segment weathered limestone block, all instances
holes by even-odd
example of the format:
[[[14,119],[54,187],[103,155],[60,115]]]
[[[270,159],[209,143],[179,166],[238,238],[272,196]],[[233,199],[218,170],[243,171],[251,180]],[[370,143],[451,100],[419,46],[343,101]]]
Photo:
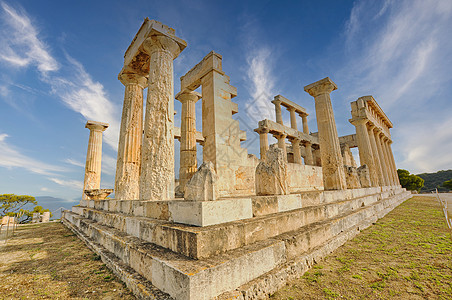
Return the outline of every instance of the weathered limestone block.
[[[43,223],[45,223],[50,221],[50,212],[45,212],[42,214],[41,221]]]
[[[266,160],[259,163],[256,169],[255,182],[257,195],[284,195],[289,194],[288,177],[288,168],[286,160],[282,149],[275,146],[277,145],[272,145],[267,153]]]
[[[212,162],[206,162],[201,165],[197,171],[187,183],[185,188],[185,192],[184,196],[185,200],[198,201],[212,201],[217,200],[218,194],[218,189],[217,185],[218,177],[215,170]]]
[[[350,166],[344,165],[345,174],[347,185],[347,189],[350,189],[361,188],[361,186],[357,170],[357,168],[353,166]]]
[[[370,173],[369,169],[367,165],[363,165],[358,168],[357,167],[357,171],[360,183],[362,188],[367,188],[372,186],[370,177]]]

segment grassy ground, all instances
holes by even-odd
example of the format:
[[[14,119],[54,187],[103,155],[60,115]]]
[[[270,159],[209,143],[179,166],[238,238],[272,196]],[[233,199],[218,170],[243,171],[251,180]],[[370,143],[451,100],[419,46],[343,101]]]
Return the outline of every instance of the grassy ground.
[[[105,266],[97,255],[90,251],[82,241],[60,223],[49,223],[20,226],[13,237],[8,240],[6,245],[4,239],[0,241],[0,299],[135,299],[130,293]]]
[[[413,197],[395,209],[382,219],[317,264],[301,278],[293,282],[272,296],[271,299],[452,299],[452,237],[445,222],[444,216],[438,202],[432,197]]]

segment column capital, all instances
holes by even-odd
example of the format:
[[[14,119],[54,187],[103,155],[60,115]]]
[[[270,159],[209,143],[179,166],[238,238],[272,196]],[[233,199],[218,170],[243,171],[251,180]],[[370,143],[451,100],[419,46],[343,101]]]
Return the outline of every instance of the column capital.
[[[362,118],[358,119],[352,118],[354,119],[349,119],[349,122],[353,125],[355,126],[360,125],[366,125],[369,121],[368,119]]]
[[[277,105],[281,105],[282,101],[279,99],[276,98],[270,102],[274,103],[273,104]]]
[[[290,112],[294,112],[297,110],[293,107],[289,107],[286,109]]]
[[[259,134],[267,134],[269,133],[269,129],[267,128],[258,128],[253,131],[257,132]]]
[[[107,123],[99,122],[88,120],[85,126],[85,128],[88,128],[91,132],[92,130],[97,131],[101,131],[101,132],[106,130],[109,126],[109,124]]]
[[[122,84],[126,86],[131,84],[135,84],[139,85],[143,89],[147,87],[147,84],[148,80],[145,75],[140,74],[136,73],[120,73],[118,76],[118,80],[120,80]]]
[[[145,52],[149,55],[155,52],[160,51],[166,52],[171,54],[173,59],[177,58],[182,50],[178,42],[174,39],[168,36],[162,35],[152,35],[144,40],[142,45]]]
[[[272,134],[276,139],[283,138],[285,139],[287,136],[287,134],[285,133],[274,133]]]
[[[337,89],[337,85],[328,77],[325,78],[304,87],[304,90],[311,95],[311,96],[316,97],[322,94],[328,93],[328,94]]]
[[[190,101],[196,102],[203,97],[202,96],[200,93],[193,91],[182,91],[177,94],[176,94],[175,98],[181,102]]]

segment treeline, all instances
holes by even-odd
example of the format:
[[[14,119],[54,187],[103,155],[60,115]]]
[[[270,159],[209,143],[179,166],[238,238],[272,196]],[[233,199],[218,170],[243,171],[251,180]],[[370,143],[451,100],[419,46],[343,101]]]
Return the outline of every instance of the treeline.
[[[418,174],[416,175],[424,179],[424,185],[421,189],[421,192],[429,192],[434,191],[436,187],[437,188],[439,192],[448,192],[450,189],[443,186],[444,182],[452,179],[452,170],[443,170],[435,173],[426,173]]]

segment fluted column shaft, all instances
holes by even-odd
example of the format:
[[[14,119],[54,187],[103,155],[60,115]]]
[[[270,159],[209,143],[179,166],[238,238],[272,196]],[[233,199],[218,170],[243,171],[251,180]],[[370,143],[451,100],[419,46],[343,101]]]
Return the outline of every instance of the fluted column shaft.
[[[388,149],[390,160],[393,166],[395,182],[395,185],[400,185],[400,183],[397,171],[397,167],[395,163],[395,160],[393,155],[392,146],[391,148],[392,141],[388,140]]]
[[[376,136],[377,147],[379,150],[380,157],[380,161],[382,165],[383,176],[385,181],[385,185],[389,186],[390,184],[391,186],[390,175],[390,170],[388,164],[389,162],[386,155],[385,150],[383,146],[383,141],[382,139],[383,135],[380,129],[374,127],[374,131]]]
[[[180,185],[183,191],[186,184],[197,170],[197,161],[196,154],[197,156],[196,141],[196,119],[195,104],[200,98],[200,96],[192,92],[190,93],[182,93],[176,98],[182,103],[181,118],[181,129],[180,152],[180,168],[179,173]]]
[[[290,113],[291,128],[296,129],[294,130],[298,130],[297,126],[297,122],[296,117],[295,108],[290,108],[288,109]]]
[[[268,135],[269,131],[265,129],[263,129],[258,132],[259,133],[260,147],[260,157],[263,161],[264,160],[266,159],[266,155],[269,148],[268,139]]]
[[[119,79],[125,86],[125,91],[120,130],[117,160],[115,183],[115,199],[120,200],[130,200],[139,199],[139,182],[141,166],[141,153],[143,130],[143,90],[146,86],[147,80],[143,75],[133,74],[120,74]]]
[[[373,155],[374,163],[376,167],[377,174],[378,180],[378,186],[384,186],[385,184],[384,178],[383,175],[383,171],[380,160],[380,157],[376,142],[376,139],[373,128],[376,127],[373,125],[369,125],[367,129],[368,130],[368,134],[370,141]]]
[[[88,121],[84,127],[90,130],[86,160],[85,171],[84,184],[82,199],[88,199],[88,196],[84,192],[86,190],[96,189],[100,189],[101,170],[102,148],[102,132],[107,128],[109,124],[91,121]]]
[[[308,126],[307,115],[303,114],[302,116],[301,114],[302,119],[303,129],[303,133],[308,134],[309,134],[309,130]]]
[[[305,142],[305,165],[314,165],[314,162],[312,148],[312,144],[309,142]]]
[[[174,183],[175,179],[174,170],[174,103],[173,60],[177,57],[180,52],[179,45],[173,40],[166,36],[151,36],[144,41],[143,47],[149,56],[150,62],[150,71],[149,75],[143,140],[142,147],[142,158],[140,180],[140,199],[145,200],[165,200],[174,198]]]
[[[294,163],[301,164],[301,149],[300,144],[301,140],[296,138],[291,140],[293,153],[294,161]]]
[[[370,173],[370,177],[372,186],[379,186],[379,181],[376,168],[373,157],[373,153],[372,148],[367,129],[367,120],[361,119],[363,120],[356,120],[352,122],[356,129],[357,142],[358,146],[359,156],[361,165],[367,165]]]
[[[382,147],[385,157],[387,164],[388,169],[389,185],[395,185],[395,181],[392,163],[390,158],[388,149],[387,144],[387,142],[388,138],[384,136],[381,137],[382,141]]]
[[[275,107],[276,121],[278,124],[283,124],[282,116],[281,105],[281,101],[279,100],[275,100],[271,102],[274,103]]]
[[[285,142],[287,135],[285,134],[278,134],[273,136],[278,140],[278,147],[283,150],[284,159],[287,161],[287,157],[286,140]]]
[[[337,89],[337,86],[328,77],[315,83],[308,85],[303,89],[315,98],[315,102],[316,116],[319,134],[319,142],[321,155],[324,186],[325,190],[345,190],[347,187],[343,162],[338,135],[331,101],[330,94],[333,90]]]

